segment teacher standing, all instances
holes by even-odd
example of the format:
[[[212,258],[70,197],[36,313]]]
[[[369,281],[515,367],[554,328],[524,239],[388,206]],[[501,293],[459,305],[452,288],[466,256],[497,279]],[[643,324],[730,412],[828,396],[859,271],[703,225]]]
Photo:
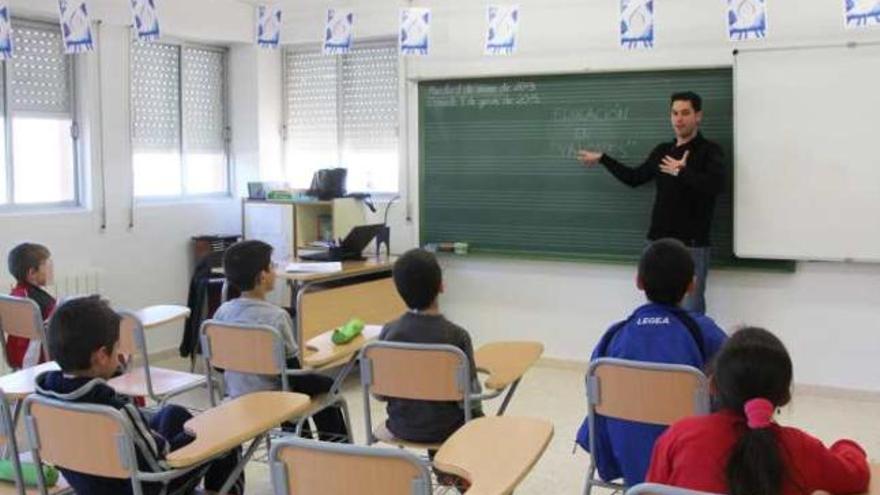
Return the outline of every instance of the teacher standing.
[[[652,211],[651,224],[647,237],[649,241],[669,237],[680,240],[689,248],[695,264],[695,286],[682,303],[684,309],[705,314],[705,290],[710,254],[710,230],[717,196],[723,188],[725,174],[723,162],[723,152],[718,144],[704,138],[699,129],[702,118],[702,98],[694,92],[682,92],[671,95],[671,123],[675,133],[675,140],[658,144],[640,166],[632,169],[600,151],[580,150],[577,158],[589,167],[601,162],[618,181],[635,188],[654,179],[656,186],[655,200]]]

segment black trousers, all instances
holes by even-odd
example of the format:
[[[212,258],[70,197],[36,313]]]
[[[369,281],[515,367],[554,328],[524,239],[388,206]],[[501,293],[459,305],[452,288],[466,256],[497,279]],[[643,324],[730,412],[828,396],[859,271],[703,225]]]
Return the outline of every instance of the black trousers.
[[[318,430],[320,440],[331,441],[348,435],[344,417],[339,407],[329,407],[314,415],[313,419]],[[287,376],[289,389],[294,392],[301,393],[313,397],[329,392],[332,387],[334,380],[326,376],[318,374]],[[287,367],[291,369],[302,369],[299,361],[296,357],[287,359]],[[307,438],[313,437],[307,422],[304,426],[302,435]],[[294,425],[286,424],[283,429],[291,429]]]

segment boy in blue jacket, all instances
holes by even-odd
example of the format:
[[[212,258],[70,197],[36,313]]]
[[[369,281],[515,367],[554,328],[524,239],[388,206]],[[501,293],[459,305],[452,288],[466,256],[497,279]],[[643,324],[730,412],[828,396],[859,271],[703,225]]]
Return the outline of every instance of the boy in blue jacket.
[[[591,360],[606,357],[638,361],[689,365],[704,371],[727,337],[711,318],[681,309],[678,305],[694,287],[694,263],[688,250],[681,242],[674,239],[660,239],[649,245],[643,253],[638,266],[637,287],[645,292],[648,302],[635,310],[627,319],[612,325],[602,338],[592,353]],[[596,416],[596,450],[593,454],[600,477],[607,482],[622,477],[628,487],[643,481],[649,466],[654,442],[667,427]],[[585,418],[577,436],[577,443],[587,450],[589,446],[588,422]]]
[[[164,458],[170,452],[195,440],[183,430],[184,423],[192,417],[185,408],[174,405],[166,405],[149,419],[127,397],[118,395],[106,382],[116,374],[119,364],[118,350],[120,318],[98,295],[70,300],[59,307],[51,319],[47,337],[49,350],[62,370],[41,373],[36,379],[37,393],[58,400],[109,406],[120,410],[133,428],[139,471],[160,472],[169,468]],[[205,490],[217,492],[235,467],[240,455],[240,447],[211,462],[205,469],[197,469],[171,482],[169,492],[186,488],[183,493],[191,493],[204,474]],[[76,493],[92,495],[124,495],[132,493],[130,480],[101,477],[60,468],[61,472]],[[244,477],[243,472],[229,493],[235,495],[244,494]],[[152,495],[161,493],[161,485],[157,483],[144,483],[144,493]]]

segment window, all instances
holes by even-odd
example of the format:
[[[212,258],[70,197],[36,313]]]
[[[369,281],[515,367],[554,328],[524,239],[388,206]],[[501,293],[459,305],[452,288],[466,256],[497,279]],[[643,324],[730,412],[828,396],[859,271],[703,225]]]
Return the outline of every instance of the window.
[[[0,82],[0,172],[0,205],[6,207],[24,205],[75,205],[79,203],[80,192],[77,148],[77,128],[74,103],[73,58],[64,54],[59,28],[55,25],[13,20],[14,56],[2,64]]]
[[[226,112],[226,51],[222,49],[186,45],[134,42],[132,46],[131,79],[133,170],[135,197],[166,197],[229,194],[229,170],[228,151],[229,131]]]
[[[349,54],[338,56],[323,55],[319,50],[290,49],[285,52],[285,103],[286,119],[285,164],[288,180],[294,187],[307,188],[315,169],[341,167],[348,169],[347,186],[348,191],[381,192],[396,192],[398,188],[398,58],[396,42],[359,43]]]

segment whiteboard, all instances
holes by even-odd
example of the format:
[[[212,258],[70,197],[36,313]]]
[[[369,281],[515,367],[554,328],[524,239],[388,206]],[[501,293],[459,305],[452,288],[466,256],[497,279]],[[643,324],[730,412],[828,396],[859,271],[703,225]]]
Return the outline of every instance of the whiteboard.
[[[817,260],[880,261],[880,45],[740,51],[735,58],[734,81],[735,128],[734,205],[734,252],[741,257]]]

